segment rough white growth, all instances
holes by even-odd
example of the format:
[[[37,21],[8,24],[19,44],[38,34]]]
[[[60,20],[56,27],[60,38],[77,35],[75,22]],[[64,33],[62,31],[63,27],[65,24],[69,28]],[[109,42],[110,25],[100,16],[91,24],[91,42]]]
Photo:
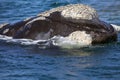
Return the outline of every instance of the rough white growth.
[[[76,31],[72,33],[68,36],[66,37],[59,36],[55,36],[52,38],[51,39],[53,43],[52,44],[56,46],[60,46],[62,48],[70,48],[68,49],[73,48],[78,48],[86,46],[90,46],[92,42],[92,38],[90,34],[86,34],[86,32],[84,31]]]
[[[88,34],[84,31],[76,31],[72,33],[67,37],[69,40],[76,42],[75,43],[82,45],[80,44],[89,45],[92,43],[92,38],[90,34]]]
[[[90,7],[91,6],[89,6],[82,4],[69,4],[71,5],[62,6],[55,8],[52,9],[39,14],[38,17],[40,15],[44,16],[48,16],[52,13],[57,11],[60,12],[61,12],[61,16],[63,16],[63,17],[72,21],[76,20],[76,21],[80,19],[95,20],[95,21],[98,20],[98,15],[95,9]]]
[[[95,9],[92,8],[86,5],[80,4],[75,4],[77,5],[72,5],[66,9],[63,10],[61,14],[62,16],[66,18],[77,19],[77,20],[80,19],[85,19],[89,20],[98,19],[98,16],[95,10]]]

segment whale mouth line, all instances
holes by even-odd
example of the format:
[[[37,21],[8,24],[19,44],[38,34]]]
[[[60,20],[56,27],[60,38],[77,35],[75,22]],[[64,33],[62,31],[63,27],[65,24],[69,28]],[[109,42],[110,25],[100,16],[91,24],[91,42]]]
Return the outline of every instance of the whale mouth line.
[[[0,41],[4,41],[2,42],[13,44],[27,46],[37,46],[41,49],[54,48],[52,47],[56,48],[55,47],[63,48],[66,49],[64,48],[69,49],[78,48],[90,46],[91,45],[80,43],[82,44],[79,44],[76,42],[68,39],[68,38],[61,36],[55,36],[47,40],[39,40],[25,39],[15,39],[11,37],[3,35],[0,35]]]

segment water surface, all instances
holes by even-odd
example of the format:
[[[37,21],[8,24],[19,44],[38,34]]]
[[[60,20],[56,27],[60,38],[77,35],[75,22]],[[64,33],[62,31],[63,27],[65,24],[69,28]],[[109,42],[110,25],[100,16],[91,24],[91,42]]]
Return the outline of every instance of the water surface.
[[[119,80],[120,78],[120,37],[118,37],[118,42],[107,44],[97,45],[83,48],[75,49],[64,49],[56,48],[40,49],[39,47],[35,46],[27,46],[12,44],[10,43],[0,42],[0,80]],[[96,9],[101,19],[109,23],[120,25],[120,0],[63,0],[13,0],[0,0],[0,24],[6,22],[8,22],[13,23],[24,19],[28,17],[37,15],[39,13],[44,11],[55,7],[69,4],[80,3],[89,5]]]

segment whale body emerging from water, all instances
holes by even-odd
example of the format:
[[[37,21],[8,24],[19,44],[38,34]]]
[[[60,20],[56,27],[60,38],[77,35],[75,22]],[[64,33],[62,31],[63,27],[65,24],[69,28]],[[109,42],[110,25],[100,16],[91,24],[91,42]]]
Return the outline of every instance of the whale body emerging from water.
[[[3,24],[0,25],[0,34],[2,35],[11,36],[16,39],[27,38],[25,39],[42,40],[46,40],[51,38],[55,36],[62,36],[68,39],[69,40],[74,41],[78,43],[94,44],[99,43],[104,43],[114,41],[118,40],[117,39],[117,33],[116,29],[112,25],[100,20],[97,13],[95,9],[89,6],[81,4],[71,4],[69,5],[63,6],[55,8],[52,9],[41,13],[34,17],[25,19],[25,20],[11,24],[7,23]]]

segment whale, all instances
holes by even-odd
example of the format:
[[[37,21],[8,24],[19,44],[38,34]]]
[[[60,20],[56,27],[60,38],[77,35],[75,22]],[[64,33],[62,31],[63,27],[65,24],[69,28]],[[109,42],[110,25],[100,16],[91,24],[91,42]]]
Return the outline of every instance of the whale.
[[[26,38],[24,39],[41,40],[46,40],[51,38],[55,36],[61,36],[65,37],[70,40],[75,41],[78,43],[96,44],[114,42],[112,41],[117,41],[117,35],[119,30],[120,32],[120,28],[103,21],[99,19],[99,17],[96,10],[93,8],[87,5],[81,4],[69,4],[69,5],[57,7],[40,13],[34,17],[27,18],[22,21],[17,22],[13,24],[7,23],[1,24],[0,27],[0,35],[4,35],[13,37],[15,39],[21,39]]]

